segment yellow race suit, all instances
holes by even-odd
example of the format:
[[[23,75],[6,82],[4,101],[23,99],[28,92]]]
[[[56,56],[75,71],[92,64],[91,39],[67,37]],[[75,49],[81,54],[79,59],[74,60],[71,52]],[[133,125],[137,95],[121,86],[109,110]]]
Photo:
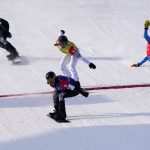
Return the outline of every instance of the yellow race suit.
[[[78,49],[74,43],[70,41],[69,40],[65,48],[63,48],[59,45],[60,44],[56,45],[61,52],[64,53],[68,55],[73,55],[77,52],[75,51],[78,51]],[[57,44],[57,43],[56,42],[56,44]]]

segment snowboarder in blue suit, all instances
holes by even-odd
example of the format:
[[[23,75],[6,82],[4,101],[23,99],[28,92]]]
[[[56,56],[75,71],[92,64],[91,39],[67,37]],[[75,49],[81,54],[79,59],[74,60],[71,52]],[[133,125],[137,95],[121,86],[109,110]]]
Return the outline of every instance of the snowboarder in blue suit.
[[[148,20],[146,20],[144,24],[144,37],[147,42],[147,56],[145,56],[143,60],[136,64],[131,65],[131,67],[138,67],[145,63],[146,61],[150,61],[150,36],[148,34],[148,29],[150,25],[150,21]]]
[[[48,84],[54,88],[53,98],[54,106],[54,112],[50,112],[49,114],[51,118],[55,119],[57,121],[65,120],[67,115],[66,116],[65,102],[65,98],[77,96],[79,94],[83,95],[84,97],[88,97],[89,93],[85,91],[81,88],[80,83],[76,81],[72,78],[65,76],[60,75],[56,76],[57,75],[53,72],[51,71],[46,74],[47,85]]]

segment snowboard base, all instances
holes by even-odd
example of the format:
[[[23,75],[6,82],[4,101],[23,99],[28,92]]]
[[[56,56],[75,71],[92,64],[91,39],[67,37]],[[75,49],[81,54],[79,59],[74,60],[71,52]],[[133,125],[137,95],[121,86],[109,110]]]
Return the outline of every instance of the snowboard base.
[[[14,59],[12,60],[9,60],[11,64],[17,64],[21,63],[21,58],[19,56]]]
[[[56,120],[52,118],[48,113],[47,116],[52,119],[58,123],[69,123],[70,121],[66,119],[64,120]]]

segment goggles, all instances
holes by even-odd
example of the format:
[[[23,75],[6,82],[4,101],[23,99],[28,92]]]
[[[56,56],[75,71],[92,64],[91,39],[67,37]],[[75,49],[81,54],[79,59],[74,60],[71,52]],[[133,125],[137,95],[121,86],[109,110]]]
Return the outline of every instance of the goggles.
[[[64,48],[66,47],[68,42],[61,42],[60,45],[63,49]]]
[[[55,84],[55,79],[53,79],[49,78],[51,79],[47,79],[47,84],[50,84],[53,88]]]

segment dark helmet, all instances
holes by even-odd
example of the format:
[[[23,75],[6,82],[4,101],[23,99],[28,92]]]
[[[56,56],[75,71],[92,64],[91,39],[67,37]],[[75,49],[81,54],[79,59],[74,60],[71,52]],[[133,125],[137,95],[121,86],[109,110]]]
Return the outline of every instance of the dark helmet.
[[[46,76],[47,84],[51,84],[49,85],[53,87],[55,86],[55,82],[56,74],[53,72],[51,71],[47,73]]]
[[[46,80],[53,79],[55,79],[56,75],[54,72],[50,71],[51,72],[46,73]]]
[[[68,38],[66,36],[62,35],[61,37],[60,35],[58,39],[59,43],[67,43],[68,42]]]
[[[0,28],[5,29],[3,30],[9,31],[9,25],[8,21],[7,21],[4,19],[0,18]]]

